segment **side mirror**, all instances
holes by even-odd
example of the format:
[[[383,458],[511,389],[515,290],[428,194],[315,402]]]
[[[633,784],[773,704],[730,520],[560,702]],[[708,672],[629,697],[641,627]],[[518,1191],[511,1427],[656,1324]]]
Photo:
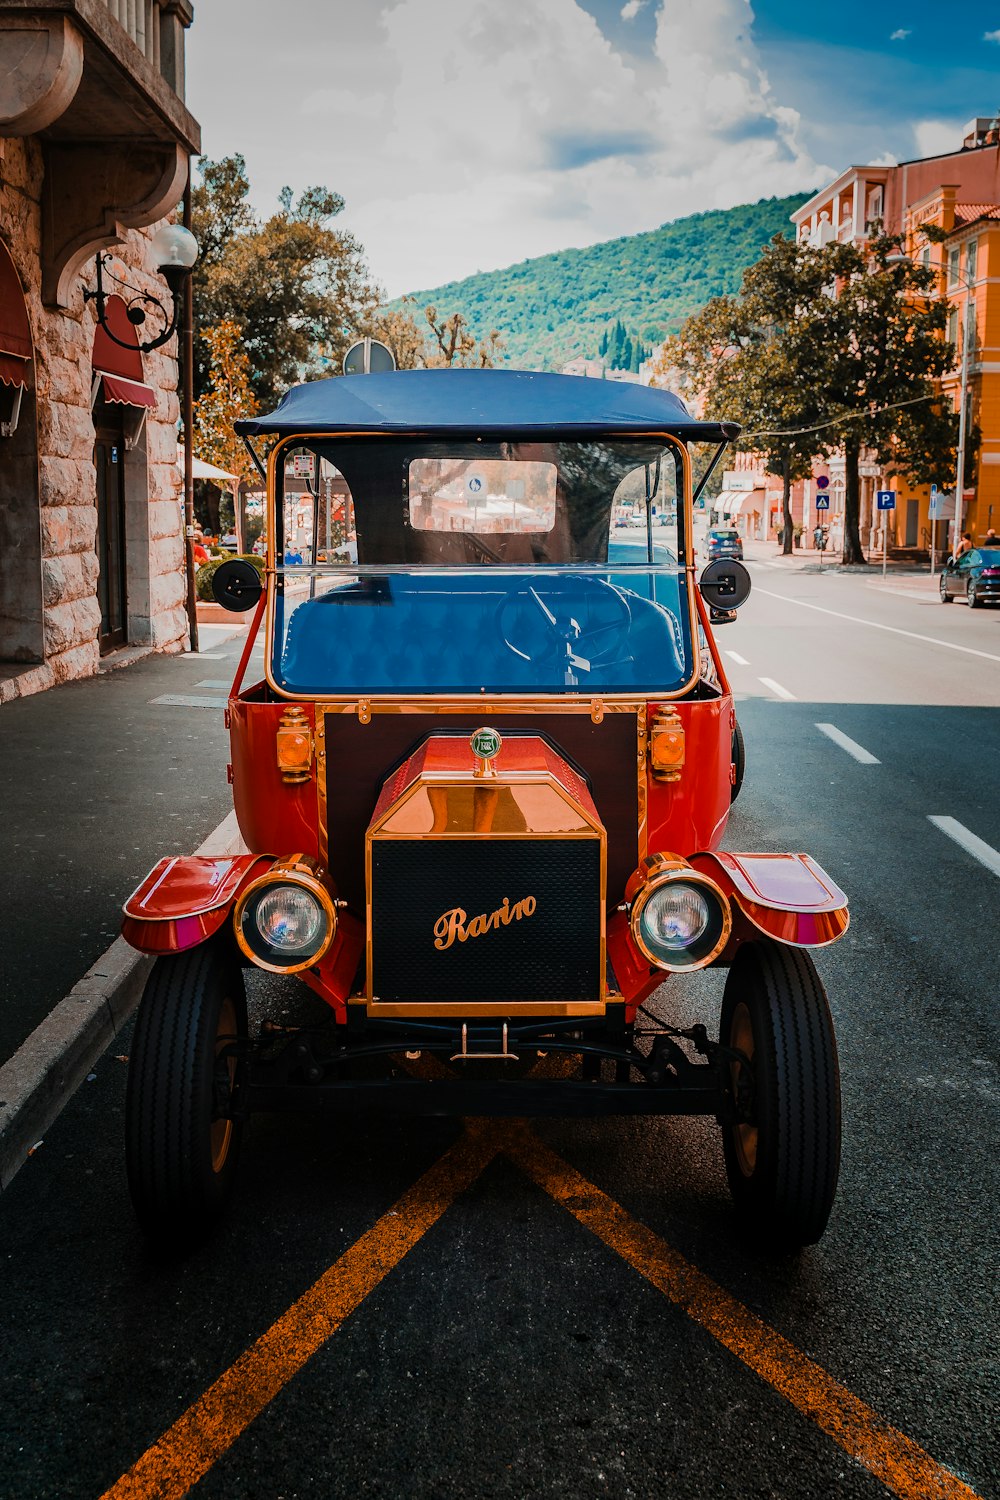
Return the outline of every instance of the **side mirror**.
[[[701,574],[698,585],[702,595],[710,609],[728,614],[741,606],[749,596],[752,586],[749,572],[742,563],[736,560],[718,559],[708,564]]]
[[[211,585],[213,595],[218,605],[231,612],[245,612],[255,607],[263,591],[263,584],[257,568],[252,564],[240,559],[230,559],[220,564],[212,576]]]

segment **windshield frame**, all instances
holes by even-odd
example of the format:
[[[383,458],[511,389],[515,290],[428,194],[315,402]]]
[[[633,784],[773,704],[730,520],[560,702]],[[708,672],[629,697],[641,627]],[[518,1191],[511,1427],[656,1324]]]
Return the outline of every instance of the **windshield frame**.
[[[429,706],[460,711],[474,704],[529,711],[573,706],[577,710],[598,705],[635,711],[637,702],[674,700],[685,697],[702,676],[701,623],[697,606],[693,538],[692,463],[689,445],[670,431],[628,433],[616,429],[587,435],[588,440],[619,442],[657,440],[674,450],[680,482],[678,497],[678,562],[668,569],[647,560],[613,564],[614,573],[633,571],[644,574],[667,571],[684,583],[690,656],[687,675],[680,685],[670,690],[609,692],[566,687],[565,691],[529,692],[376,692],[362,697],[356,692],[303,693],[289,690],[276,680],[273,666],[278,588],[285,576],[324,574],[359,576],[358,563],[285,565],[277,556],[279,496],[283,491],[284,456],[288,449],[312,442],[329,444],[331,434],[306,431],[285,434],[273,445],[267,457],[267,600],[265,614],[264,676],[268,687],[279,699],[361,709],[363,703],[368,712],[412,705],[425,712]],[[538,564],[539,575],[564,572],[608,570],[608,563],[569,564]],[[435,435],[414,430],[377,434],[387,441],[440,441]],[[549,441],[584,442],[579,433],[554,428],[544,436]],[[417,574],[443,571],[440,564],[404,564],[399,570]],[[371,431],[337,433],[337,441],[372,440]],[[394,564],[371,565],[367,571],[391,573]],[[513,435],[499,431],[491,440],[510,441]],[[464,575],[473,572],[472,566],[451,569]],[[502,569],[498,571],[523,571],[522,567]]]

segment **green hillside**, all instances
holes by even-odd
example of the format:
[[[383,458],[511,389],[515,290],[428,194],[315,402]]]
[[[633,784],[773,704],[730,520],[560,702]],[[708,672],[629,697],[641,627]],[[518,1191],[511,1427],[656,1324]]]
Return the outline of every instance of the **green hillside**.
[[[413,293],[419,309],[432,303],[442,315],[461,311],[478,337],[498,328],[506,339],[508,364],[520,367],[556,368],[576,357],[597,357],[600,343],[620,320],[632,339],[647,346],[657,344],[713,296],[738,290],[743,269],[757,259],[763,245],[777,233],[790,234],[789,215],[810,196],[802,194],[683,217],[652,231],[530,259],[502,269]]]

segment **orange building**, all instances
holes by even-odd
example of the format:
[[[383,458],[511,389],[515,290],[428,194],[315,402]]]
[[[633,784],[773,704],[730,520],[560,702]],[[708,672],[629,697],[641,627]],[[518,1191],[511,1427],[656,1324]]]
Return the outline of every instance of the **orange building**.
[[[970,337],[966,365],[966,410],[970,439],[976,426],[982,435],[978,451],[967,440],[960,525],[978,541],[990,524],[1000,529],[1000,119],[988,117],[970,121],[958,151],[895,165],[853,166],[817,193],[792,216],[799,240],[821,246],[836,240],[863,245],[877,224],[903,237],[907,253],[939,271],[939,290],[952,303],[948,337],[956,346],[956,366],[942,381],[942,390],[958,411],[966,318]],[[937,487],[949,497],[939,508],[939,521],[932,521],[929,487],[912,488],[900,477],[886,477],[875,452],[862,456],[861,541],[875,550],[882,544],[873,493],[882,488],[897,489],[897,507],[890,515],[888,545],[917,555],[946,545],[947,523],[954,518],[955,473],[941,475]],[[807,532],[814,519],[810,515],[811,485],[797,486],[795,509]],[[834,458],[830,460],[831,522],[836,526],[842,493]],[[929,245],[919,226],[929,223],[939,226],[947,235],[944,245]]]

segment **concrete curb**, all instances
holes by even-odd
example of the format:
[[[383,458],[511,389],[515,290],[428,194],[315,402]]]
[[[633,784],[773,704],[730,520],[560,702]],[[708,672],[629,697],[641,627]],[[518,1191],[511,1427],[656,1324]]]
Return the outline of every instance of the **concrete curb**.
[[[0,1069],[0,1191],[4,1191],[103,1053],[120,1033],[137,1006],[154,960],[135,951],[119,937]],[[202,855],[229,855],[244,851],[235,813],[230,813],[195,852]]]

